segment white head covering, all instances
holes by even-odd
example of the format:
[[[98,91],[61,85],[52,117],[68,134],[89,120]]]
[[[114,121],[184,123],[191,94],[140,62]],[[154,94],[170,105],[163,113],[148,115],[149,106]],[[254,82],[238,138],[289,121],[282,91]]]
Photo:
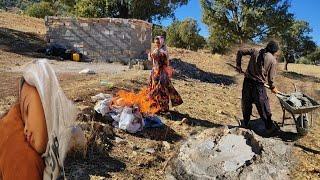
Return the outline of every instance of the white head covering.
[[[46,59],[39,59],[25,65],[23,75],[23,79],[30,85],[36,87],[40,97],[44,111],[48,135],[48,142],[45,153],[43,155],[45,162],[44,179],[57,179],[61,174],[61,168],[63,169],[64,160],[69,150],[76,147],[81,147],[85,148],[86,140],[83,132],[80,128],[75,126],[75,122],[77,111],[72,101],[67,98],[59,85],[57,77],[53,69],[47,61]],[[22,86],[23,81],[20,85],[20,91]]]

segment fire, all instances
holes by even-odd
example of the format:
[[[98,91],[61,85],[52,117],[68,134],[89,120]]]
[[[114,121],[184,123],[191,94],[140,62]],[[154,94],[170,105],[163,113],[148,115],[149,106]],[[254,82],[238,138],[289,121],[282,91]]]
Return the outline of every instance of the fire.
[[[118,91],[115,98],[112,100],[112,104],[123,107],[127,106],[129,107],[134,106],[138,106],[141,113],[147,114],[151,115],[157,113],[160,109],[161,108],[157,105],[156,105],[155,101],[149,98],[148,96],[148,92],[149,92],[147,88],[143,88],[137,93],[127,91],[123,90]]]

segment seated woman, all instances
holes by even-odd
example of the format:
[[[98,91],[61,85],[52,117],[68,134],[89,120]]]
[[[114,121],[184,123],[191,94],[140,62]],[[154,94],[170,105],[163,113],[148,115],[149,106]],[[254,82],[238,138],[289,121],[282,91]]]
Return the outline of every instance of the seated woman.
[[[77,132],[78,141],[80,136],[82,144],[84,136],[81,132],[73,126],[76,115],[76,110],[72,102],[67,99],[60,87],[55,73],[46,60],[42,59],[31,62],[26,66],[20,86],[18,103],[12,107],[9,111],[0,121],[0,180],[23,179],[56,179],[60,176],[66,154],[72,147],[68,144],[74,136],[74,133]]]
[[[160,108],[160,112],[165,112],[169,111],[169,101],[171,100],[172,106],[177,106],[183,103],[182,98],[173,86],[170,79],[172,74],[172,70],[169,65],[168,54],[167,49],[164,43],[164,39],[162,36],[158,36],[155,38],[156,48],[150,55],[150,59],[152,60],[153,66],[152,71],[150,76],[149,89],[150,92],[149,95],[156,103]]]

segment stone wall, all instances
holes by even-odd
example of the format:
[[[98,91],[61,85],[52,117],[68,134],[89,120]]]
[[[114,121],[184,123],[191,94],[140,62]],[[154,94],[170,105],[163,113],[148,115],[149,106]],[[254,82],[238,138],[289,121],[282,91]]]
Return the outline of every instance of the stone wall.
[[[49,44],[58,44],[77,51],[83,54],[85,58],[95,61],[105,61],[109,62],[120,61],[128,62],[130,59],[137,58],[141,58],[141,56],[145,55],[145,52],[151,48],[152,34],[151,36],[152,28],[152,24],[141,20],[131,19],[105,18],[94,18],[88,19],[84,18],[56,17],[50,16],[45,18],[45,24],[47,28],[46,39]]]

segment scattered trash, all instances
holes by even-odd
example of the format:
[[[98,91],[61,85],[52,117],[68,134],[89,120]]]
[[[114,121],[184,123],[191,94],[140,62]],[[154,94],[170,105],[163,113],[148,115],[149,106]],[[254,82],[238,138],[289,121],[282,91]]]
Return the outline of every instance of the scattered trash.
[[[144,109],[140,109],[138,105],[132,104],[128,104],[121,98],[113,98],[112,95],[100,93],[90,98],[94,102],[98,101],[93,109],[98,113],[94,116],[96,117],[100,116],[105,117],[109,116],[113,120],[112,125],[117,128],[124,130],[130,133],[135,133],[141,131],[145,128],[156,128],[161,127],[165,124],[162,123],[160,118],[156,116],[148,115],[147,111],[149,109],[143,106]],[[141,103],[141,100],[136,102]]]
[[[146,148],[144,152],[151,154],[154,154],[155,153],[155,149],[153,148],[147,148],[147,150]]]
[[[135,133],[142,130],[144,126],[144,121],[142,120],[142,116],[138,110],[136,109],[125,107],[121,113],[120,117],[120,121],[118,122],[118,126],[119,128],[127,131],[130,133]]]
[[[97,102],[98,101],[107,99],[110,100],[112,99],[112,95],[110,94],[98,93],[100,94],[94,95],[96,96],[91,96],[92,103],[93,102]]]
[[[164,125],[161,121],[161,119],[157,116],[147,116],[149,117],[145,117],[144,120],[145,128],[155,128],[162,127]]]
[[[90,69],[87,68],[82,70],[78,73],[81,74],[96,74],[96,72]]]
[[[68,49],[65,47],[61,45],[57,44],[53,44],[43,49],[42,49],[38,51],[44,53],[48,56],[55,56],[60,58],[60,60],[66,60],[81,61],[83,59],[83,55],[82,53],[78,53],[76,50],[72,49]]]
[[[109,106],[111,101],[109,100],[111,99],[105,99],[100,101],[95,105],[94,110],[99,113],[103,116],[104,116],[111,111],[110,107]]]
[[[187,118],[183,118],[181,122],[185,124],[189,123],[188,122],[188,119]]]
[[[101,80],[103,81],[100,81],[100,84],[103,86],[105,86],[110,89],[114,87],[114,84],[105,80]]]

